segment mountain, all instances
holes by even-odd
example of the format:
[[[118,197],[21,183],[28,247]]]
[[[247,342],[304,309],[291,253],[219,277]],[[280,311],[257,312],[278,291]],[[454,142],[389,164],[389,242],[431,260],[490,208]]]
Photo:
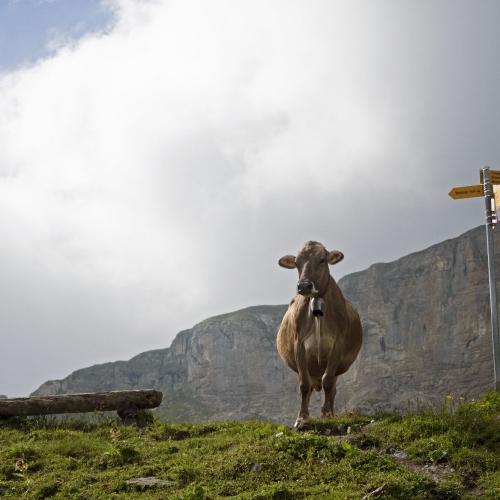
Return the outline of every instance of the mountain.
[[[177,335],[169,348],[145,352],[129,360],[103,364],[75,371],[65,379],[46,382],[31,396],[73,393],[152,388],[163,391],[163,402],[158,412],[160,416],[172,421],[238,419],[284,420],[295,403],[295,375],[278,357],[275,344],[276,333],[287,306],[257,306],[208,319]],[[283,383],[285,391],[279,389]]]
[[[456,238],[448,240],[390,263],[373,265],[367,270],[346,276],[339,283],[345,295],[350,298],[359,310],[364,330],[364,343],[359,358],[339,385],[339,391],[350,406],[356,407],[368,404],[384,407],[405,406],[409,402],[443,402],[446,395],[472,397],[494,389],[493,361],[485,227],[480,226]],[[495,233],[495,253],[496,269],[500,270],[500,235]]]
[[[474,397],[493,388],[493,373],[485,228],[478,227],[456,238],[448,240],[390,263],[375,264],[366,270],[348,275],[339,280],[339,286],[360,312],[364,333],[364,343],[358,359],[347,373],[339,378],[336,409],[355,409],[404,407],[409,403],[441,403],[447,395]],[[257,306],[208,319],[178,334],[169,348],[142,353],[130,360],[98,365],[76,371],[63,380],[48,381],[31,395],[39,395],[149,388],[162,390],[164,397],[158,415],[172,421],[236,419],[256,419],[292,423],[300,406],[296,375],[279,359],[275,344],[276,333],[287,306]],[[320,396],[315,394],[311,406],[311,415],[319,414]],[[500,252],[496,252],[497,267],[500,271]],[[500,251],[500,237],[495,235],[496,246]]]

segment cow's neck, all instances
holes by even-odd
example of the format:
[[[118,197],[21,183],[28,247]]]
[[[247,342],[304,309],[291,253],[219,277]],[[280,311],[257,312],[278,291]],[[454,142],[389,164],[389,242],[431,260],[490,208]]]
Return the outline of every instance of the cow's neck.
[[[331,288],[331,282],[333,282],[333,279],[331,275],[329,275],[328,281],[326,285],[316,296],[324,299],[325,297],[325,296]]]

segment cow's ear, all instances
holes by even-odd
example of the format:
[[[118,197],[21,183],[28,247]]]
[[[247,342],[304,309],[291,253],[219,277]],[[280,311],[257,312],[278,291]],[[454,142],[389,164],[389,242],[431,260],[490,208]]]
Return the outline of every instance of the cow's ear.
[[[279,260],[279,265],[287,269],[292,269],[296,268],[295,257],[296,256],[290,255],[286,255]]]
[[[332,251],[328,253],[328,263],[331,265],[335,264],[341,261],[344,257],[343,253],[339,251],[335,250]]]

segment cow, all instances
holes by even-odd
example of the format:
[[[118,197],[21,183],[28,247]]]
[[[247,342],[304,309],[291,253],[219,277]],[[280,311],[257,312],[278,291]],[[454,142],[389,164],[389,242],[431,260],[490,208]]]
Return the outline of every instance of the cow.
[[[321,417],[332,417],[336,388],[337,377],[346,372],[355,360],[361,348],[363,334],[359,314],[350,301],[344,297],[339,287],[331,275],[328,266],[339,263],[345,256],[339,251],[327,251],[323,245],[314,241],[309,241],[301,248],[296,257],[292,255],[286,255],[279,260],[279,265],[287,269],[298,269],[299,279],[297,286],[297,294],[291,301],[280,326],[277,337],[277,348],[280,356],[287,365],[297,373],[301,398],[301,404],[295,427],[301,427],[309,416],[309,402],[313,388],[318,392],[324,389],[324,400],[321,411]]]

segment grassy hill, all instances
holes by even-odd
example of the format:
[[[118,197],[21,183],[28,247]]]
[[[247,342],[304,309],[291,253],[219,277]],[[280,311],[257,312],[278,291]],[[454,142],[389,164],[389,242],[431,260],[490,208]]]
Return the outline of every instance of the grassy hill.
[[[396,414],[340,415],[331,420],[310,420],[305,428],[298,431],[282,426],[254,421],[195,424],[171,424],[154,419],[150,413],[143,413],[141,425],[132,427],[118,425],[117,421],[97,414],[86,420],[13,419],[0,422],[0,497],[10,499],[91,499],[124,498],[197,500],[227,498],[250,499],[372,499],[433,499],[500,498],[500,394],[491,392],[478,401],[447,398],[439,410],[414,407]],[[134,484],[126,481],[147,477],[162,480],[155,484]]]

